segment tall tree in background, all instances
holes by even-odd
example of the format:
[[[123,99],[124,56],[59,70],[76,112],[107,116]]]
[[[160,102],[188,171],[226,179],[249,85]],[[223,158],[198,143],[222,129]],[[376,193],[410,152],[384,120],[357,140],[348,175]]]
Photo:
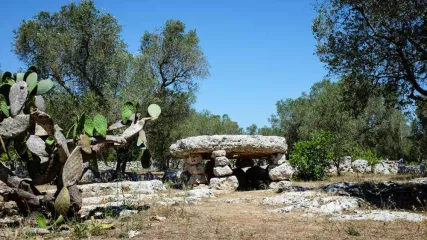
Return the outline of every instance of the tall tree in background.
[[[337,166],[341,163],[342,157],[351,153],[353,147],[357,146],[365,151],[369,150],[381,156],[396,159],[408,155],[409,127],[407,124],[407,120],[401,112],[384,104],[384,98],[380,96],[372,96],[368,99],[367,104],[363,111],[355,118],[348,109],[344,99],[346,91],[344,85],[341,81],[335,83],[328,81],[322,81],[314,84],[308,94],[303,93],[301,97],[294,99],[281,100],[277,102],[277,115],[269,119],[276,119],[272,124],[272,128],[279,128],[285,135],[290,147],[290,152],[296,142],[310,140],[320,132],[327,132],[330,136],[328,143],[329,150],[332,155],[332,162]]]
[[[374,87],[382,85],[386,95],[400,96],[399,100],[409,100],[424,101],[427,93],[427,1],[421,0],[397,0],[393,1],[371,0],[322,0],[317,5],[318,15],[313,22],[313,33],[318,42],[317,47],[317,53],[321,61],[325,63],[331,73],[346,77],[345,82],[353,93],[359,93],[353,100],[367,102],[366,94],[373,92]]]
[[[120,38],[121,27],[113,16],[97,9],[93,1],[83,1],[77,4],[71,3],[61,7],[60,11],[52,13],[46,12],[41,12],[32,19],[27,21],[23,21],[15,32],[14,45],[14,50],[19,59],[28,65],[37,65],[44,78],[51,78],[59,85],[49,99],[55,101],[56,111],[51,113],[60,126],[66,126],[71,116],[83,113],[95,111],[108,115],[115,111],[111,109],[112,105],[117,105],[116,101],[123,86],[129,83],[127,77],[132,57],[126,50],[126,44]]]
[[[189,117],[191,112],[190,107],[195,98],[194,94],[197,89],[197,80],[207,77],[209,74],[209,65],[199,45],[199,39],[195,30],[185,31],[185,24],[178,20],[168,20],[165,25],[160,31],[154,32],[145,32],[141,40],[141,54],[140,61],[141,65],[139,69],[144,72],[148,72],[154,80],[152,87],[154,91],[151,102],[159,104],[162,108],[162,116],[151,126],[151,130],[148,134],[150,144],[149,148],[153,154],[155,159],[159,162],[161,168],[168,169],[170,160],[169,145],[176,140],[172,134],[173,130]]]
[[[14,31],[15,35],[14,50],[20,60],[29,65],[37,65],[42,73],[52,77],[69,95],[79,96],[89,90],[102,97],[107,94],[116,93],[122,81],[121,68],[116,67],[121,58],[129,58],[128,54],[125,49],[126,45],[120,38],[121,27],[111,14],[102,12],[96,8],[93,1],[83,1],[79,4],[71,3],[61,7],[60,11],[55,13],[41,12],[31,20],[23,21],[18,29]]]

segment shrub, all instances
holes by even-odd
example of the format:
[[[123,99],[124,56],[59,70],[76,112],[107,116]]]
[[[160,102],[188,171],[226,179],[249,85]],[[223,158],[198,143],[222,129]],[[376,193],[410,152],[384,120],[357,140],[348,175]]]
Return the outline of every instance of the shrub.
[[[325,175],[325,168],[330,165],[331,153],[328,149],[330,144],[329,143],[331,138],[330,134],[325,132],[321,132],[315,136],[312,140],[308,141],[301,141],[295,144],[295,146],[290,158],[290,164],[297,170],[294,176],[296,179],[309,180],[320,180],[324,179]]]
[[[353,147],[351,155],[353,160],[359,159],[363,159],[368,161],[369,165],[372,166],[373,166],[380,162],[379,161],[380,157],[370,150],[371,149],[365,150],[362,149],[359,146]]]

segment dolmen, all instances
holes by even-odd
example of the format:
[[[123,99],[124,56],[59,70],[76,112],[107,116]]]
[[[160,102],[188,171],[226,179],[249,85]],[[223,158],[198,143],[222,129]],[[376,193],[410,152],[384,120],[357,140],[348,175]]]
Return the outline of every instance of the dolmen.
[[[170,152],[176,158],[185,159],[183,172],[188,172],[190,175],[188,185],[209,184],[211,188],[222,190],[236,190],[242,182],[241,179],[237,179],[236,174],[233,173],[245,171],[254,167],[254,163],[253,159],[266,159],[269,163],[266,173],[267,177],[270,181],[276,181],[289,180],[292,175],[293,170],[286,159],[287,146],[285,137],[271,136],[249,135],[213,135],[209,136],[199,136],[191,137],[179,140],[170,146]],[[229,159],[235,159],[235,169],[231,168]]]

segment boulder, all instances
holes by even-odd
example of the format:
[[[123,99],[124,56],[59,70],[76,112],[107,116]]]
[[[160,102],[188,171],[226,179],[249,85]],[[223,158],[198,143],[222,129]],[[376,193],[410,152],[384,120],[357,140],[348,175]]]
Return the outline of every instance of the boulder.
[[[269,186],[269,188],[274,190],[275,189],[282,189],[286,187],[288,187],[292,185],[291,181],[279,181],[277,182],[271,182]]]
[[[216,157],[215,160],[215,166],[225,166],[229,164],[229,159],[226,157],[222,156],[220,157]]]
[[[205,158],[209,158],[215,150],[225,150],[227,157],[231,158],[235,156],[253,158],[270,156],[271,154],[284,153],[287,151],[287,146],[285,138],[276,136],[245,135],[214,135],[212,136],[197,136],[179,140],[170,146],[170,151],[173,156],[184,158],[192,154],[202,154]]]
[[[238,188],[239,185],[238,180],[236,176],[231,176],[227,177],[219,178],[214,178],[210,179],[210,185],[209,185],[211,189],[219,190],[223,190],[234,191]]]
[[[291,166],[289,162],[286,162],[282,164],[276,167],[275,167],[269,171],[269,176],[271,180],[276,181],[289,180],[292,176],[295,171],[293,167]]]
[[[225,167],[214,167],[213,172],[214,170],[214,175],[218,177],[231,175],[233,173],[232,169],[228,166],[223,166]]]
[[[212,152],[211,157],[211,158],[215,159],[213,158],[221,157],[225,157],[226,155],[226,151],[224,150],[216,150]]]
[[[204,184],[208,183],[208,181],[205,175],[203,174],[201,175],[191,175],[191,176],[188,182],[189,185],[200,184]]]
[[[376,174],[397,174],[398,170],[398,163],[395,161],[388,161],[385,160],[381,161],[373,167],[375,175]]]
[[[367,160],[358,159],[358,160],[353,161],[351,165],[354,172],[362,173],[366,173],[371,172],[372,169]]]

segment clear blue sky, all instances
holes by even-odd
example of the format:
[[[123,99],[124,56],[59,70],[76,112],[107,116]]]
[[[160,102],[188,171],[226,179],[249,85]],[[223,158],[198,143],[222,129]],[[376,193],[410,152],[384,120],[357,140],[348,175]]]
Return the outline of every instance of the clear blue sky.
[[[326,72],[314,53],[315,41],[311,32],[312,20],[316,14],[313,8],[314,0],[246,0],[232,1],[228,0],[202,1],[198,0],[188,1],[165,0],[161,1],[149,0],[97,0],[97,7],[113,14],[123,27],[122,37],[128,45],[128,50],[133,53],[137,53],[140,39],[145,30],[153,30],[162,26],[167,19],[181,19],[189,29],[196,29],[201,41],[201,46],[210,63],[210,77],[201,82],[195,106],[197,110],[207,109],[215,114],[227,114],[244,128],[255,122],[258,126],[268,125],[267,117],[276,112],[275,103],[280,99],[297,97],[304,91],[308,91],[313,83],[322,79]],[[2,19],[0,25],[1,39],[0,62],[2,70],[16,71],[19,67],[25,67],[12,52],[13,30],[18,27],[22,19],[30,19],[40,11],[58,11],[61,5],[68,4],[71,0],[44,0],[40,1],[18,0],[2,0]]]

